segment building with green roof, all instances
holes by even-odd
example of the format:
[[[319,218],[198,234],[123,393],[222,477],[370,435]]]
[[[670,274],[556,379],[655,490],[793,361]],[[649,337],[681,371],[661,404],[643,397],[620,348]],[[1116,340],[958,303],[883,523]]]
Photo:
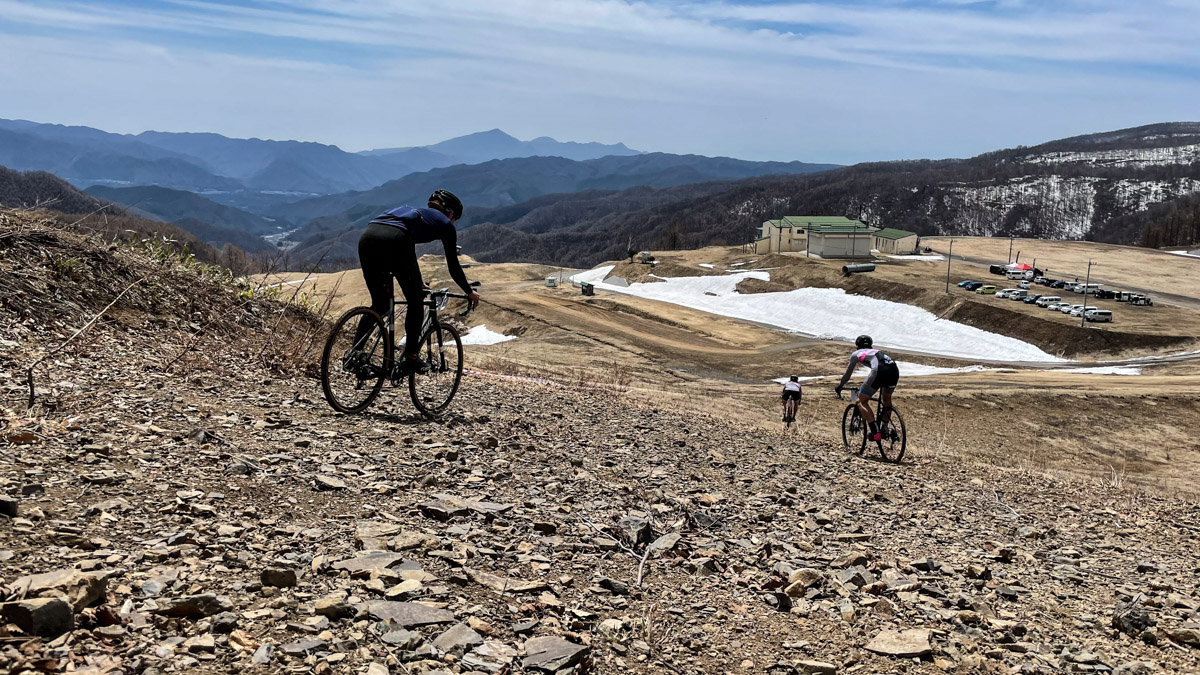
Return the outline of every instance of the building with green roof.
[[[917,252],[919,245],[919,236],[913,232],[892,228],[884,228],[873,233],[874,243],[874,248],[883,254],[898,255],[909,255]]]
[[[872,234],[877,230],[860,221],[842,216],[785,216],[777,220],[766,220],[760,228],[755,243],[755,252],[759,254],[772,253],[802,252],[824,258],[870,258],[873,241]]]

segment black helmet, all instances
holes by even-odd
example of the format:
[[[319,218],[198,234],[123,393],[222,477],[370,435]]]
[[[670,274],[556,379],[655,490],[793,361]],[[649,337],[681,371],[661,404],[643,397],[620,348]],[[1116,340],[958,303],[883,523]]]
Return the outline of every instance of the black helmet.
[[[860,335],[855,341],[856,348],[861,349],[867,349],[872,348],[873,344],[872,338],[868,335]]]
[[[794,382],[798,381],[798,376],[793,376],[795,375],[791,376],[790,377],[790,381]]]
[[[428,201],[431,202],[437,202],[447,209],[454,220],[460,219],[463,212],[463,206],[461,200],[451,192],[443,189],[438,189],[431,194]]]

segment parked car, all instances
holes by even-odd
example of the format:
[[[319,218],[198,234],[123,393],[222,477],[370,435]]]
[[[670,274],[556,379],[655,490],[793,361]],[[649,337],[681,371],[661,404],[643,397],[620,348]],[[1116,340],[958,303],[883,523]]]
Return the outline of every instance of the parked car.
[[[1115,299],[1117,292],[1112,290],[1104,289],[1098,289],[1094,295],[1095,299]]]
[[[1017,284],[1018,288],[1027,290],[1031,288],[1031,283],[1028,281],[1022,281]]]
[[[1049,287],[1053,284],[1059,280],[1047,277],[1043,277],[1041,283],[1043,285]]]
[[[1045,308],[1051,311],[1060,311],[1060,309],[1064,303],[1060,301],[1053,301],[1044,306]]]
[[[976,290],[984,285],[984,283],[979,281],[972,281],[963,287],[968,291],[972,291],[972,292]]]
[[[1138,294],[1133,294],[1128,302],[1132,305],[1151,306],[1154,305],[1150,296]]]
[[[1055,280],[1049,284],[1049,287],[1053,289],[1065,289],[1066,282],[1059,280]]]
[[[985,295],[990,294],[996,294],[997,291],[995,285],[982,285],[973,291],[977,294],[981,294]]]
[[[1075,285],[1074,292],[1080,294],[1095,294],[1101,284],[1091,283],[1080,283]]]
[[[997,298],[1007,298],[1010,294],[1019,289],[1011,288],[1006,288],[999,291],[995,294]]]
[[[1087,306],[1079,305],[1073,307],[1069,314],[1070,316],[1075,317],[1079,317],[1083,316],[1086,312],[1099,309],[1098,307],[1092,306]]]
[[[959,287],[964,287],[971,283],[974,283],[974,280],[963,280],[957,283],[958,288]]]
[[[1065,314],[1069,314],[1076,309],[1082,309],[1085,305],[1079,305],[1073,304],[1069,303],[1064,303],[1059,306],[1059,311]]]
[[[1052,304],[1061,302],[1061,297],[1057,296],[1049,295],[1042,295],[1037,301],[1037,305],[1043,307],[1047,307]]]
[[[1004,265],[996,265],[994,264],[989,266],[989,273],[999,275],[1004,275],[1007,271]]]
[[[1014,300],[1022,300],[1029,295],[1028,291],[1024,289],[1013,289],[1006,297],[1007,299]]]
[[[1093,322],[1112,322],[1113,318],[1112,312],[1109,310],[1094,309],[1086,312],[1084,315],[1085,320]]]
[[[1023,302],[1027,304],[1035,304],[1043,295],[1031,295],[1024,298]]]

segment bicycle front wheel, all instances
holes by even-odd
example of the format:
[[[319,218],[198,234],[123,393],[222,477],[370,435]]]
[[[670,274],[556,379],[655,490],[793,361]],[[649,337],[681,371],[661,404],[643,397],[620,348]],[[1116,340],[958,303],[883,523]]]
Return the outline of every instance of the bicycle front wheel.
[[[879,444],[882,458],[886,461],[893,463],[899,463],[903,458],[906,448],[906,432],[903,418],[897,409],[891,408],[888,420],[881,428],[882,439]]]
[[[865,424],[855,404],[852,403],[846,407],[842,422],[842,435],[845,451],[854,452],[860,455],[864,452],[866,444]]]
[[[460,383],[463,367],[463,353],[461,339],[456,329],[449,325],[441,325],[424,335],[418,348],[418,356],[429,366],[425,374],[413,373],[409,379],[409,389],[413,404],[422,414],[432,419],[437,418],[449,405],[456,393]]]
[[[347,312],[336,322],[324,348],[321,364],[321,383],[326,399],[335,410],[345,413],[357,413],[365,410],[379,393],[392,360],[392,347],[384,323],[378,314],[366,307],[357,307]]]

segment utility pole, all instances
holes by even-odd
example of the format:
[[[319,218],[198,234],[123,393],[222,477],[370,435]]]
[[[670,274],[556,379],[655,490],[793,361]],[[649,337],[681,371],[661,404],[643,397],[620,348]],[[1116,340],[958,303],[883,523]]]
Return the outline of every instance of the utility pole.
[[[1012,261],[1012,252],[1014,237],[1010,235],[1010,246],[1008,256],[1008,262],[1011,263]]]
[[[945,292],[949,294],[949,287],[951,268],[951,264],[953,245],[954,241],[952,235],[951,237],[949,247],[949,252],[947,256],[947,266],[946,281]]]
[[[1081,311],[1081,328],[1086,328],[1085,318],[1087,305],[1088,285],[1090,281],[1090,268],[1095,263],[1089,259],[1087,271],[1085,278],[1085,283],[1083,295],[1084,296],[1083,311]]]

